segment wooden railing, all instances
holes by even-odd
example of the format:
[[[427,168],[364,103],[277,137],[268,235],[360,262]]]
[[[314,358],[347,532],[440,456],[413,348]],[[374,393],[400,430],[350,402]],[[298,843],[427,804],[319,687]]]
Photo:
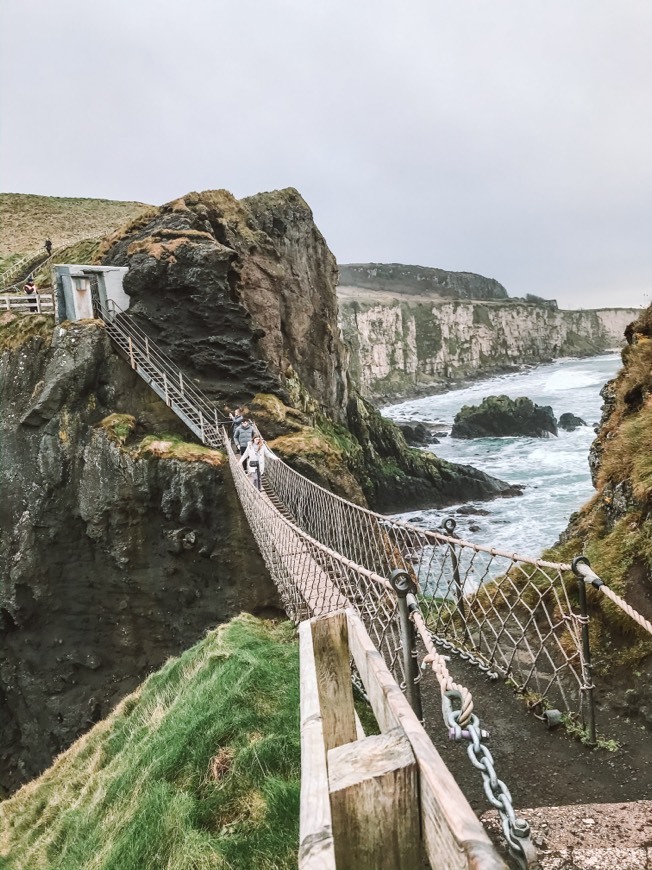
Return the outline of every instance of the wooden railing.
[[[299,870],[412,870],[421,866],[424,851],[433,870],[507,870],[503,862],[404,696],[353,608],[299,624],[301,669],[301,794]],[[382,734],[365,737],[354,709],[350,665],[352,656]]]
[[[5,294],[0,294],[0,311],[5,310],[13,310],[36,313],[50,313],[54,312],[54,299],[52,293],[44,293],[24,294],[17,295]]]

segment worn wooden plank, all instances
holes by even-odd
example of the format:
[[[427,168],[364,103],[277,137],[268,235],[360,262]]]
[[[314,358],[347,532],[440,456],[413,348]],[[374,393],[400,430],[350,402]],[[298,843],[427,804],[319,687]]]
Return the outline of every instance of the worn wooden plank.
[[[335,857],[329,796],[326,756],[324,745],[311,628],[307,621],[299,626],[300,648],[300,708],[301,730],[301,779],[299,849],[298,864],[300,870],[336,870]]]
[[[420,866],[420,826],[419,822],[417,768],[411,747],[401,728],[332,749],[328,754],[329,786],[337,868],[359,870],[414,870]]]
[[[347,624],[347,618],[344,610],[311,620],[312,634],[325,748],[327,752],[331,749],[356,740],[357,736],[351,677]]]
[[[341,593],[321,567],[311,556],[308,545],[304,542],[293,536],[289,541],[279,540],[274,542],[274,547],[282,564],[292,577],[297,589],[303,598],[312,614],[318,616],[348,607],[350,603],[346,597]]]
[[[432,867],[438,870],[507,870],[506,865],[495,850],[483,828],[388,669],[382,657],[373,644],[358,614],[352,609],[347,609],[349,647],[382,732],[399,727],[403,729],[414,753],[419,771],[421,819],[424,844]]]

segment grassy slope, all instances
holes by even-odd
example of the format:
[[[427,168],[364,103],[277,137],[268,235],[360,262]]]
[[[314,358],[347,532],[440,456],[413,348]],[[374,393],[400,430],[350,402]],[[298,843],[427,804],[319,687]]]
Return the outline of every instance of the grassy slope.
[[[652,618],[652,457],[652,306],[642,314],[635,328],[636,340],[623,351],[624,367],[613,382],[614,406],[609,418],[600,428],[598,443],[602,457],[596,485],[597,493],[572,519],[564,542],[549,550],[545,557],[567,561],[582,551],[589,557],[592,567],[616,593],[624,597],[647,618]],[[598,660],[598,668],[604,670],[615,665],[637,667],[652,654],[652,642],[649,636],[604,596],[592,596],[594,615],[591,625],[595,644],[609,653]]]
[[[34,195],[5,193],[0,195],[0,269],[4,262],[10,262],[12,255],[21,254],[41,248],[46,238],[50,238],[55,247],[70,239],[80,239],[107,233],[114,230],[149,208],[146,204],[135,202],[124,202],[98,199],[50,197]]]
[[[0,869],[5,870],[206,870],[256,868],[268,870],[296,867],[300,773],[298,651],[290,624],[275,625],[244,615],[209,633],[206,639],[152,676],[108,717],[59,757],[47,772],[0,805]]]

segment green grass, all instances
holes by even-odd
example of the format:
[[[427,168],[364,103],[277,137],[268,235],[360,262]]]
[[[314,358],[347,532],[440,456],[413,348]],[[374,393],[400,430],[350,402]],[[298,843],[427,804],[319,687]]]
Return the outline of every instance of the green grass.
[[[290,623],[276,625],[242,615],[207,635],[206,639],[155,674],[55,762],[47,772],[0,805],[0,867],[4,870],[218,870],[279,870],[297,866],[300,773],[298,651]]]
[[[54,324],[54,317],[50,314],[36,314],[13,310],[0,313],[0,353],[10,350],[17,350],[33,338],[39,338],[43,341],[51,341]]]
[[[70,239],[82,239],[101,234],[105,234],[121,226],[149,208],[142,203],[83,198],[53,197],[25,194],[3,193],[0,197],[0,218],[2,225],[2,239],[0,243],[0,252],[3,268],[10,266],[12,255],[40,249],[49,237],[55,247]]]

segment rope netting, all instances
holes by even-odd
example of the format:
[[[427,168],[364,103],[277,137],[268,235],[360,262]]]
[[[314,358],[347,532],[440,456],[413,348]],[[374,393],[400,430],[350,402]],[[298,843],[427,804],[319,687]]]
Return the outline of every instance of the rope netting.
[[[267,461],[266,484],[275,502],[283,507],[294,524],[320,543],[381,578],[387,578],[396,567],[407,571],[417,585],[419,606],[429,632],[435,640],[465,656],[471,653],[489,670],[512,678],[520,691],[573,713],[581,713],[584,688],[580,617],[577,604],[570,599],[569,588],[574,594],[576,582],[568,565],[532,559],[467,542],[446,534],[422,529],[372,512],[337,496],[303,477],[276,457]],[[370,590],[358,591],[356,598],[363,600]]]

